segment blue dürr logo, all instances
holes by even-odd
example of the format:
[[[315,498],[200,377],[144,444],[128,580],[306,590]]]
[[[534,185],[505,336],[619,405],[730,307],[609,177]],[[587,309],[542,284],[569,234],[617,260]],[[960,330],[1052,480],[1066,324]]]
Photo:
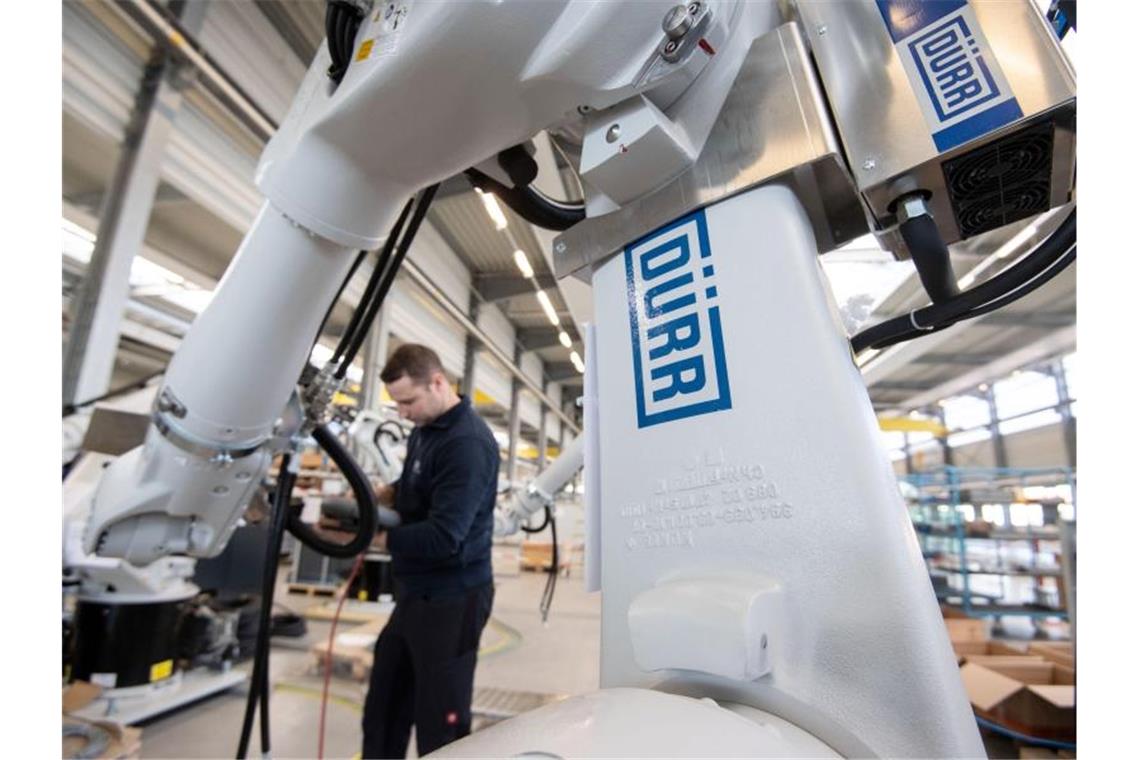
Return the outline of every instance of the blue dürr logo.
[[[1022,118],[1022,111],[983,33],[973,9],[966,0],[875,0],[917,98],[918,105],[931,131],[932,138],[939,151],[946,151]]]
[[[907,44],[940,122],[945,122],[1001,97],[1001,93],[978,47],[977,39],[962,16],[957,16],[945,23],[936,25]]]
[[[722,335],[715,264],[709,242],[704,210],[695,211],[625,248],[627,289],[639,429],[681,418],[732,408]]]

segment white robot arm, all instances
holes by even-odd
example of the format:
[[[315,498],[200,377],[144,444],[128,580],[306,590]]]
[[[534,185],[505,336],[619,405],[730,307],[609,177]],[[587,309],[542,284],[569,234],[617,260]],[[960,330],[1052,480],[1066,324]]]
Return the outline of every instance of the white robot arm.
[[[328,79],[329,53],[324,47],[312,64],[287,118],[264,152],[256,179],[267,198],[209,306],[197,319],[170,363],[145,443],[110,465],[96,494],[84,537],[85,550],[142,565],[172,553],[205,558],[220,553],[258,482],[291,433],[278,423],[303,367],[322,316],[350,266],[356,250],[379,247],[395,215],[414,192],[478,164],[550,125],[589,122],[593,113],[626,102],[643,121],[627,139],[647,139],[655,148],[628,168],[644,189],[667,179],[698,152],[750,41],[778,21],[774,3],[707,2],[691,4],[698,14],[665,36],[661,27],[669,2],[609,3],[516,1],[499,3],[407,3],[366,14],[356,39],[366,41],[338,85]],[[697,77],[711,81],[711,87],[688,88]],[[718,53],[714,56],[697,47],[698,37]]]
[[[363,410],[356,415],[348,430],[349,435],[354,442],[357,450],[366,461],[361,463],[368,473],[377,477],[384,483],[392,483],[399,478],[402,470],[406,446],[407,434],[398,421],[371,410]]]
[[[367,4],[342,80],[330,81],[328,49],[317,55],[285,122],[264,153],[256,179],[267,199],[209,306],[192,327],[169,366],[145,443],[106,468],[83,537],[85,551],[144,565],[169,555],[210,556],[220,552],[272,457],[298,433],[297,418],[285,411],[323,316],[359,249],[377,248],[409,196],[475,166],[509,183],[495,157],[547,128],[576,164],[586,192],[586,219],[555,241],[555,274],[590,277],[596,305],[587,432],[499,522],[504,530],[520,522],[585,458],[600,535],[603,689],[583,706],[551,706],[530,723],[502,723],[453,748],[466,755],[502,755],[541,749],[564,754],[616,754],[607,725],[633,736],[651,735],[684,693],[721,701],[680,709],[711,711],[713,723],[689,737],[728,736],[712,725],[743,726],[720,705],[735,704],[754,728],[728,749],[755,756],[789,756],[792,745],[772,740],[775,716],[847,756],[982,756],[983,750],[916,542],[898,493],[851,349],[879,349],[998,307],[1046,281],[1075,257],[1075,217],[1001,276],[958,294],[945,245],[1070,202],[1075,163],[1075,78],[1047,24],[1029,2],[858,0],[843,2],[712,0],[690,3],[503,0],[496,2]],[[819,270],[818,255],[871,230],[896,252],[912,253],[933,304],[847,339]],[[568,745],[538,725],[551,713],[578,738]],[[321,372],[308,397],[328,398],[331,373]]]
[[[534,479],[522,490],[514,492],[508,506],[495,511],[494,535],[501,537],[516,533],[531,516],[546,507],[553,506],[554,495],[566,485],[582,467],[583,461],[585,440],[583,436],[578,436]]]

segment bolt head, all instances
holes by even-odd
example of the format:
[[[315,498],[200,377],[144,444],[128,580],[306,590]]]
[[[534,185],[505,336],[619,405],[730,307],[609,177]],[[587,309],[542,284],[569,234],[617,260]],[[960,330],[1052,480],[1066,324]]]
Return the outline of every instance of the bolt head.
[[[863,161],[862,168],[867,171],[873,170],[876,166],[875,160],[871,158],[868,158]]]
[[[817,33],[820,37],[826,35],[828,28],[826,24],[822,24],[817,27]]]
[[[607,143],[612,143],[617,140],[621,133],[621,129],[619,124],[615,123],[608,128],[605,139],[606,139]]]
[[[662,22],[662,28],[666,35],[671,39],[676,39],[682,37],[688,31],[692,24],[691,6],[681,4],[673,7],[666,14]]]

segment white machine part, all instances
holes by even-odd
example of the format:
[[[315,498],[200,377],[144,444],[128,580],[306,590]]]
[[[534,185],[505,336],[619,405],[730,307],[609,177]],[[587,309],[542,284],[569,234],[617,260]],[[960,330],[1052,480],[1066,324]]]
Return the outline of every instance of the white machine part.
[[[396,3],[365,16],[352,63],[339,87],[327,80],[328,52],[317,54],[289,116],[264,154],[257,181],[268,199],[212,302],[193,326],[170,367],[146,443],[108,467],[93,505],[84,548],[142,565],[170,553],[207,557],[220,551],[269,461],[275,428],[324,312],[359,248],[376,247],[408,197],[546,129],[577,137],[590,217],[606,214],[627,245],[588,252],[596,319],[590,347],[594,423],[544,482],[551,487],[587,448],[597,466],[590,474],[602,579],[602,691],[553,705],[447,747],[448,755],[502,755],[518,751],[570,754],[981,757],[984,753],[911,526],[878,436],[876,420],[817,260],[821,195],[803,194],[812,172],[767,177],[735,184],[739,174],[710,177],[718,192],[690,194],[667,184],[710,154],[731,168],[755,158],[705,144],[753,42],[781,23],[776,3],[717,0],[685,6],[695,36],[665,34],[671,3],[504,2]],[[823,93],[811,84],[791,87],[785,111],[826,122]],[[783,62],[803,61],[798,27],[790,23],[768,45]],[[509,527],[543,504],[543,484],[514,504],[499,527]],[[753,132],[747,144],[771,158],[781,140]],[[778,68],[750,70],[750,96]],[[645,225],[646,197],[671,214]],[[754,122],[729,120],[729,131],[748,132]]]
[[[406,449],[407,434],[400,422],[395,418],[373,410],[361,410],[348,428],[348,433],[362,459],[361,465],[369,475],[374,475],[385,483],[395,482],[401,475]]]
[[[314,59],[289,114],[262,157],[256,180],[267,199],[209,305],[194,323],[171,363],[146,442],[110,466],[96,495],[84,540],[85,549],[143,565],[168,552],[207,558],[220,553],[270,460],[274,428],[305,362],[321,318],[351,264],[354,249],[378,247],[408,196],[524,141],[543,128],[646,95],[672,124],[668,133],[698,153],[752,40],[779,22],[776,3],[721,0],[700,4],[726,34],[722,47],[710,53],[692,44],[666,66],[661,22],[670,2],[609,3],[516,1],[491,3],[405,3],[398,13],[369,12],[357,35],[371,53],[358,53],[338,87],[326,78],[330,55],[324,47]],[[657,183],[658,149],[626,153],[625,168]]]
[[[494,517],[494,535],[500,537],[506,536],[516,533],[527,521],[531,516],[545,508],[554,504],[554,495],[566,485],[582,467],[583,462],[585,438],[580,434],[538,476],[528,483],[524,489],[515,491],[508,507],[496,510]]]

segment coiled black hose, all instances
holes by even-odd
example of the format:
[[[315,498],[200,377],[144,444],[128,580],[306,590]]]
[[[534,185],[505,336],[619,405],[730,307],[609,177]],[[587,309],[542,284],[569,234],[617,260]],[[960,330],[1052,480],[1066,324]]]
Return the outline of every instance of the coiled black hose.
[[[584,219],[586,215],[585,203],[570,203],[550,198],[531,186],[511,188],[504,185],[477,169],[472,168],[464,171],[473,186],[485,192],[493,193],[522,218],[537,226],[556,231],[563,231]]]
[[[325,555],[337,558],[352,558],[369,547],[377,529],[377,512],[375,496],[368,478],[356,461],[325,424],[314,429],[313,437],[339,468],[351,487],[359,510],[357,532],[353,539],[345,544],[333,543],[319,536],[313,528],[301,520],[300,510],[295,509],[289,510],[287,526],[290,533],[307,546]]]

